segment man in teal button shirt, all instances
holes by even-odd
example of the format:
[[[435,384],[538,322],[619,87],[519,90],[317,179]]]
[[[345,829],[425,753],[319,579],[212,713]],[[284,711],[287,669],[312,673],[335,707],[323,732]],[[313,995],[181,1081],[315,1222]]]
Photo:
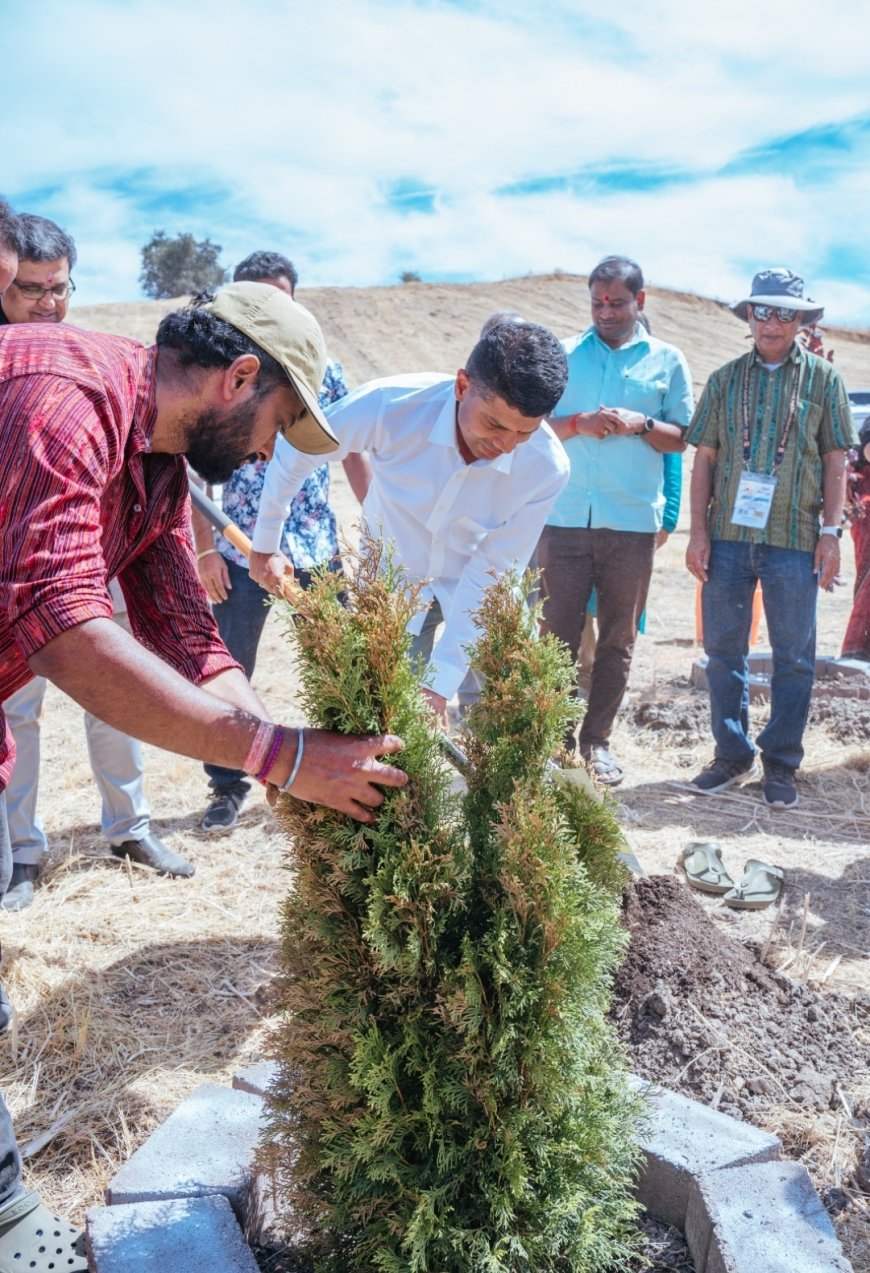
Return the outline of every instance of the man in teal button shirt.
[[[691,376],[681,351],[651,336],[638,319],[645,300],[641,267],[625,256],[606,256],[589,276],[593,326],[565,343],[569,369],[568,385],[550,422],[569,454],[570,478],[549,515],[538,549],[544,600],[544,627],[565,641],[576,661],[587,606],[593,587],[597,592],[599,635],[585,715],[576,744],[601,781],[613,786],[622,781],[623,771],[609,751],[610,733],[627,685],[639,618],[645,608],[658,534],[662,526],[664,453],[682,453],[693,406]],[[565,746],[575,749],[576,722],[568,728]]]

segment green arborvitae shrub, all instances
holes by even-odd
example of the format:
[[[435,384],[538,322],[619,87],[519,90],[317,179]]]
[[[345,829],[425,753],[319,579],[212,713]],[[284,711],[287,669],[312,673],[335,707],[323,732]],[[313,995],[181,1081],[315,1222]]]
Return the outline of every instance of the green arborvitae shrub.
[[[389,793],[373,828],[327,810],[282,797],[279,814],[292,840],[287,862],[296,877],[283,911],[282,1021],[274,1043],[279,1072],[262,1156],[317,1269],[334,1273],[580,1273],[625,1268],[635,1244],[630,1186],[637,1155],[633,1134],[639,1106],[626,1085],[623,1055],[605,1020],[610,978],[625,943],[619,921],[618,827],[602,824],[598,802],[575,793],[568,798],[547,780],[546,765],[567,720],[570,671],[564,649],[548,637],[539,641],[515,579],[495,583],[476,618],[481,631],[474,662],[487,679],[466,740],[471,761],[466,798],[454,797],[407,653],[406,624],[418,601],[377,544],[369,544],[355,581],[343,585],[327,577],[301,599],[293,632],[300,652],[306,705],[312,724],[352,732],[393,732],[407,741],[399,762],[411,778],[404,791]],[[582,861],[585,817],[594,821],[596,848],[588,870]]]

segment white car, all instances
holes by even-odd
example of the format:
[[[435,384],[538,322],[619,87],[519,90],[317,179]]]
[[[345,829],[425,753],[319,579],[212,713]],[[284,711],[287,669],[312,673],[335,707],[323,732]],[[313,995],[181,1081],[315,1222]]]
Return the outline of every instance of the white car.
[[[860,389],[847,392],[850,402],[855,423],[856,430],[860,431],[862,427],[870,417],[870,389]]]

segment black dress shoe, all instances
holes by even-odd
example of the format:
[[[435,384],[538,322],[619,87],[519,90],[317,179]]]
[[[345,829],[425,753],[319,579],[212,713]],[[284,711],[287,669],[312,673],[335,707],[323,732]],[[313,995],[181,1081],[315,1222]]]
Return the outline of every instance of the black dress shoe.
[[[169,848],[156,836],[150,833],[139,840],[131,840],[112,847],[112,852],[116,857],[125,858],[151,868],[165,875],[190,878],[195,872],[195,866]]]
[[[40,876],[41,870],[40,866],[36,864],[29,864],[13,863],[10,881],[5,893],[0,901],[0,908],[10,911],[18,911],[27,907],[32,903],[34,896],[34,885]]]

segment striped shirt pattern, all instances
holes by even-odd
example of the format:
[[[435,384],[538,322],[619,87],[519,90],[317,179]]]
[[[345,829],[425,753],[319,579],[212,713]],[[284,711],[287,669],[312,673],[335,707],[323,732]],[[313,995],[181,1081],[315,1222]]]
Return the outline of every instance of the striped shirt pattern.
[[[0,700],[4,701],[32,677],[25,660],[60,634],[93,618],[113,616],[107,581],[116,576],[126,599],[132,630],[141,644],[194,683],[237,665],[221,642],[196,567],[191,538],[185,462],[184,457],[150,452],[157,411],[155,394],[156,350],[122,338],[78,331],[63,325],[21,324],[0,328],[0,453],[4,458],[0,483]],[[14,743],[1,717],[0,790],[6,787],[14,759]]]
[[[766,370],[755,349],[711,374],[692,420],[686,439],[690,445],[708,447],[717,451],[707,526],[710,539],[761,544],[813,552],[818,539],[822,501],[822,455],[855,445],[855,431],[843,377],[825,360],[794,345],[786,361],[774,371]],[[758,474],[776,474],[777,482],[767,525],[762,529],[734,525],[731,520],[741,476],[746,469]],[[784,435],[793,399],[794,415],[781,462],[775,468],[776,450]],[[749,462],[744,463],[744,402],[748,402]]]

